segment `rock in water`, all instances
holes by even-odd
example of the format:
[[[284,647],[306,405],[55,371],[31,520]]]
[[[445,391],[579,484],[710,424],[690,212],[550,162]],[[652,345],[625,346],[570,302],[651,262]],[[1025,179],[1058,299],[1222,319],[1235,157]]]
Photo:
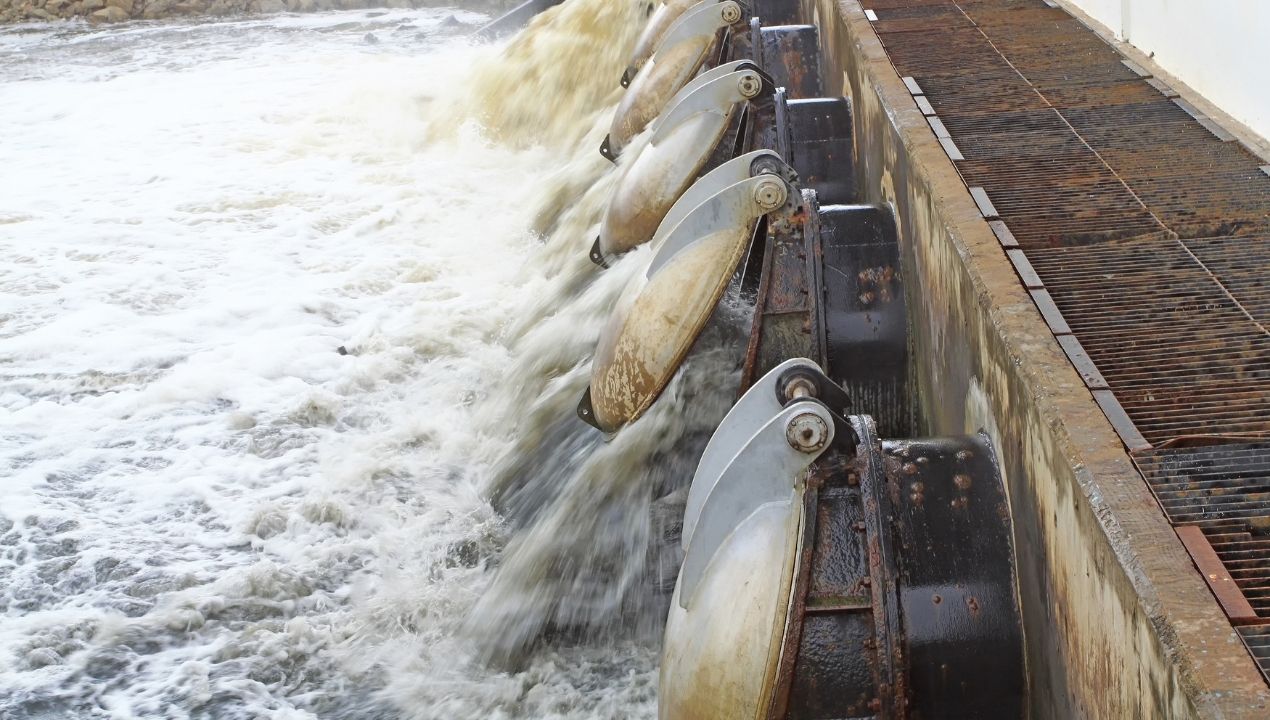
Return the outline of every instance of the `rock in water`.
[[[129,16],[127,12],[120,8],[114,5],[94,12],[91,17],[95,21],[117,22],[127,20]]]

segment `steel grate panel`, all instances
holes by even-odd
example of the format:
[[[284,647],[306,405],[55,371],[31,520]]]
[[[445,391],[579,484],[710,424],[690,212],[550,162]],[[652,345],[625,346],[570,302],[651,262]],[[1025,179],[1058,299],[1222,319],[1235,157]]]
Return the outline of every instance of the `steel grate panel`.
[[[874,26],[899,73],[914,78],[964,158],[955,164],[969,186],[983,188],[1069,325],[1142,435],[1156,445],[1180,436],[1270,432],[1270,337],[1258,319],[1270,313],[1270,301],[1256,270],[1270,262],[1270,252],[1261,239],[1270,234],[1270,181],[1243,147],[1221,141],[1189,113],[1145,81],[1116,52],[1063,11],[1035,1],[889,2],[864,2],[879,17]],[[1230,254],[1220,241],[1243,235],[1251,240],[1240,244],[1255,258]],[[1185,242],[1202,237],[1193,249]],[[1110,263],[1121,271],[1104,272]]]
[[[1270,434],[1270,393],[1264,390],[1270,379],[1270,337],[1249,321],[1241,308],[1176,239],[1147,239],[1078,248],[1056,248],[1031,251],[1029,258],[1074,333],[1144,437],[1155,445],[1186,435]]]
[[[1199,527],[1259,618],[1270,621],[1270,441],[1253,441],[1194,447],[1157,448],[1133,453],[1134,460],[1169,518],[1175,524]]]
[[[1211,238],[1187,240],[1186,245],[1196,257],[1216,275],[1231,294],[1257,323],[1265,327],[1270,326],[1270,284],[1267,280],[1266,256],[1270,253],[1270,236],[1247,236],[1243,237]]]
[[[1270,677],[1270,626],[1239,627],[1240,635],[1263,673]]]

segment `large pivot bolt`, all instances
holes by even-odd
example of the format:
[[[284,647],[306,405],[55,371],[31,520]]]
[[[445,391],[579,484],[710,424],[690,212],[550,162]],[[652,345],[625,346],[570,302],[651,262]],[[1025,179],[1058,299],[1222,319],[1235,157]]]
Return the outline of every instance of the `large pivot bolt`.
[[[746,73],[738,80],[738,89],[741,95],[746,98],[753,98],[761,92],[762,88],[762,82],[758,75],[753,73]]]
[[[723,20],[729,24],[735,23],[741,19],[741,9],[735,2],[726,2],[721,9],[721,16]]]
[[[808,397],[815,397],[817,393],[817,387],[814,379],[804,372],[793,372],[780,379],[781,383],[778,385],[782,400],[787,402]]]
[[[804,453],[814,453],[824,448],[828,438],[828,426],[822,418],[814,413],[806,412],[797,415],[792,418],[786,428],[786,438],[792,448]]]
[[[754,200],[759,207],[769,211],[779,207],[785,202],[786,196],[785,184],[776,178],[767,178],[757,184],[754,189],[753,194]]]

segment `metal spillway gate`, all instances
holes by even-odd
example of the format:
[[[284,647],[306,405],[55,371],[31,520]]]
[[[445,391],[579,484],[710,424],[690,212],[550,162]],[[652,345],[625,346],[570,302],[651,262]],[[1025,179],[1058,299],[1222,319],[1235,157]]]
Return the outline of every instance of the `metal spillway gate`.
[[[1218,693],[1204,705],[1193,688],[1161,689],[1147,658],[1130,679],[1080,670],[1077,682],[1138,690],[1104,699],[1064,688],[1048,667],[1043,693],[1026,666],[1053,637],[1024,638],[1021,611],[1045,617],[1033,625],[1074,636],[1064,608],[1021,607],[1015,541],[1058,531],[1014,528],[998,448],[988,433],[909,440],[927,425],[921,414],[946,399],[921,395],[914,368],[965,360],[922,356],[945,342],[920,282],[933,276],[919,223],[900,229],[895,204],[912,221],[912,195],[860,183],[895,180],[892,155],[877,167],[876,127],[863,139],[849,99],[825,96],[825,7],[836,7],[833,46],[866,46],[875,36],[1050,333],[1119,437],[1214,597],[1268,679],[1270,668],[1270,167],[1166,84],[1122,56],[1050,0],[871,0],[798,4],[787,0],[667,0],[656,6],[621,85],[628,88],[601,151],[610,160],[634,151],[590,254],[599,266],[646,242],[654,246],[650,269],[625,295],[597,348],[593,378],[578,415],[608,433],[638,419],[664,390],[721,296],[737,292],[755,304],[740,399],[714,435],[693,481],[684,520],[685,559],[669,617],[661,686],[663,718],[1010,718],[1064,713],[1115,716],[1160,716],[1168,706],[1211,716],[1268,717],[1263,687],[1260,703],[1234,707]],[[1046,568],[1022,568],[1034,580],[1055,566],[1047,548],[1026,547]],[[1043,583],[1028,596],[1038,606],[1052,601]],[[1025,438],[1007,435],[1014,468]],[[867,33],[851,26],[858,14],[870,23]]]
[[[791,3],[745,6],[726,0],[686,6],[666,2],[658,8],[621,83],[628,88],[599,152],[611,160],[636,151],[619,181],[589,256],[602,267],[645,242],[655,247],[650,269],[623,297],[598,344],[590,387],[579,405],[579,417],[608,433],[640,418],[665,387],[721,296],[733,291],[753,301],[755,308],[743,375],[743,395],[713,435],[690,487],[682,532],[685,556],[668,619],[659,700],[662,718],[817,718],[1024,717],[1026,678],[1008,504],[991,442],[985,435],[906,441],[913,431],[905,293],[897,231],[890,209],[856,203],[851,106],[844,98],[822,97],[817,28],[798,24]],[[634,138],[652,132],[643,148]]]

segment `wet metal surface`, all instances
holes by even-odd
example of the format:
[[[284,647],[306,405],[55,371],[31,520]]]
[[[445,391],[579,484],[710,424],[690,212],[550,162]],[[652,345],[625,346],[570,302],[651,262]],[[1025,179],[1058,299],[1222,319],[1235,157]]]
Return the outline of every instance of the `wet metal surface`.
[[[854,195],[853,141],[849,102],[842,98],[815,98],[791,100],[778,89],[772,113],[758,113],[755,132],[758,143],[788,157],[799,172],[799,185],[812,189],[804,191],[801,211],[762,229],[766,236],[757,238],[742,287],[754,286],[757,296],[754,328],[750,335],[741,389],[787,358],[800,356],[814,359],[828,368],[814,289],[818,284],[819,265],[808,258],[820,259],[822,235],[818,208],[830,202],[841,202]]]
[[[913,404],[910,392],[907,314],[903,278],[900,271],[899,248],[894,219],[889,209],[862,205],[827,205],[820,207],[821,266],[819,286],[826,310],[824,326],[829,375],[846,389],[858,407],[871,413],[883,437],[910,437],[913,433]]]
[[[832,453],[821,458],[813,470],[806,496],[805,553],[795,592],[782,660],[783,673],[768,717],[795,720],[829,718],[925,718],[948,717],[1019,718],[1024,716],[1023,638],[1015,592],[1009,516],[1003,486],[983,438],[879,441],[870,418],[851,418],[860,441],[853,453]]]
[[[756,36],[753,42],[758,47],[757,58],[764,69],[768,70],[777,86],[785,88],[788,97],[797,99],[818,97],[822,95],[820,74],[818,64],[818,34],[815,25],[783,25],[774,27],[765,22],[763,27],[758,25],[760,18],[754,18],[751,33]]]
[[[1023,718],[1026,683],[1022,658],[1023,639],[1015,590],[1009,508],[990,448],[981,436],[952,439],[884,441],[885,467],[892,525],[896,538],[900,594],[904,621],[904,647],[911,695],[907,707],[913,718],[960,717]]]
[[[752,14],[766,26],[773,26],[786,25],[800,22],[800,8],[798,3],[787,0],[751,0]]]
[[[1034,686],[1029,711],[1034,718],[1264,718],[1270,705],[1270,690],[1184,549],[1066,355],[1039,317],[991,227],[979,214],[952,162],[948,160],[856,1],[821,0],[816,6],[825,43],[826,90],[848,94],[854,103],[862,201],[895,205],[908,279],[925,292],[911,295],[916,384],[924,433],[959,434],[989,420],[995,427],[1014,514],[1023,610],[1028,637],[1028,672]]]
[[[772,88],[761,80],[756,68],[748,64],[698,85],[708,74],[702,76],[684,88],[678,103],[660,117],[650,141],[619,181],[603,216],[597,248],[591,259],[602,265],[608,258],[625,252],[652,239],[667,212],[700,174],[731,159],[738,148],[748,145],[740,120],[746,101],[746,83],[753,83],[770,93]]]
[[[852,202],[856,196],[854,164],[854,143],[850,102],[844,98],[805,98],[786,100],[785,112],[788,119],[790,137],[788,142],[790,162],[798,169],[803,186],[816,190],[819,202],[824,205]]]

